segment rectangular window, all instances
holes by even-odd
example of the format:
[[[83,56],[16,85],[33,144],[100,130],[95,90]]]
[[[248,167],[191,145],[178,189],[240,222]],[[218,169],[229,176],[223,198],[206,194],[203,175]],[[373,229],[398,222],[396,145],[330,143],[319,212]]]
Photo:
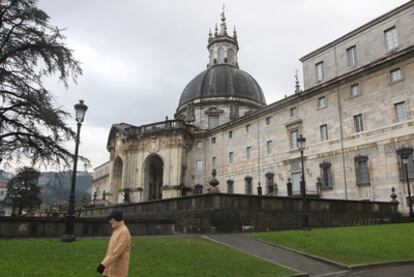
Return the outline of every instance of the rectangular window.
[[[270,141],[267,141],[266,145],[267,147],[266,146],[267,150],[267,154],[271,154],[272,152],[272,140],[268,140]]]
[[[249,176],[245,177],[245,193],[251,195],[252,193],[252,180],[253,178]]]
[[[216,157],[212,157],[212,168],[215,169],[216,167]]]
[[[228,156],[229,158],[229,163],[232,164],[233,162],[233,152],[229,152]]]
[[[230,140],[233,136],[233,131],[229,131],[228,134],[228,138],[230,138]]]
[[[398,69],[393,70],[390,72],[390,76],[391,82],[396,82],[401,80],[402,78],[401,71],[398,67]]]
[[[269,126],[271,123],[271,116],[267,116],[269,117],[266,117],[265,122],[266,122],[266,126]]]
[[[351,86],[351,96],[356,96],[360,94],[360,91],[359,84],[355,84]]]
[[[269,195],[276,195],[275,192],[276,192],[275,189],[274,178],[274,174],[275,173],[269,172],[265,174],[266,180],[266,194]]]
[[[392,50],[398,47],[398,41],[396,27],[394,26],[384,31],[384,36],[387,50]]]
[[[249,160],[251,155],[251,147],[249,146],[247,147],[246,148],[246,159]]]
[[[290,144],[292,145],[290,145],[292,149],[296,149],[298,146],[297,140],[298,134],[298,130],[295,130],[290,132]]]
[[[355,156],[356,176],[356,181],[357,185],[365,185],[370,183],[369,178],[368,158],[369,157],[363,156],[357,156],[356,158]]]
[[[210,115],[208,118],[208,128],[211,129],[216,127],[219,126],[219,115]]]
[[[399,102],[401,103],[396,103],[394,106],[396,120],[397,122],[401,122],[405,120],[406,120],[406,118],[404,106],[404,102]]]
[[[202,160],[198,160],[197,159],[196,164],[197,171],[202,171],[203,169],[203,164]]]
[[[349,67],[356,66],[357,64],[357,55],[356,46],[352,46],[346,50],[347,54],[348,65]]]
[[[245,127],[246,133],[248,133],[250,129],[250,124],[247,124]]]
[[[414,177],[414,168],[413,153],[409,153],[408,156],[407,170],[409,179],[413,179]],[[406,175],[406,171],[405,166],[402,162],[401,157],[400,155],[400,180],[406,181],[407,176]]]
[[[363,125],[363,121],[362,114],[359,114],[354,116],[354,122],[355,132],[362,132],[364,129]]]
[[[323,80],[324,76],[324,69],[323,62],[318,62],[320,63],[315,64],[316,76],[316,81],[319,82]]]
[[[318,107],[319,109],[324,108],[327,106],[326,98],[323,96],[321,97],[319,97],[318,100]]]
[[[295,117],[297,113],[296,111],[296,107],[291,107],[290,110],[290,117]]]
[[[329,162],[323,162],[320,164],[321,176],[321,186],[324,188],[329,188],[333,186],[332,182],[332,178],[331,165]]]
[[[216,137],[212,137],[211,141],[213,145],[214,144],[216,143]]]
[[[324,141],[328,140],[328,131],[326,123],[325,125],[321,125],[320,127],[321,141]]]

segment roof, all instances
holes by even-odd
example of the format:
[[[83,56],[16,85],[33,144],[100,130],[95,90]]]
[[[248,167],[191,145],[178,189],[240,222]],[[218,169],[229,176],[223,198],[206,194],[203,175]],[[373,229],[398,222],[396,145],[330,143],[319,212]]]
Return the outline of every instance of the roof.
[[[333,46],[338,44],[357,34],[362,32],[375,25],[389,18],[414,5],[414,1],[410,1],[394,9],[387,13],[382,15],[352,31],[329,43],[311,52],[298,60],[302,61],[303,62],[332,47]]]
[[[181,95],[178,108],[189,102],[199,99],[203,99],[221,97],[232,97],[248,99],[254,101],[260,106],[266,105],[266,101],[261,88],[255,79],[250,74],[231,65],[225,64],[220,64],[218,65],[212,66],[200,73],[192,80],[188,84],[184,89]]]

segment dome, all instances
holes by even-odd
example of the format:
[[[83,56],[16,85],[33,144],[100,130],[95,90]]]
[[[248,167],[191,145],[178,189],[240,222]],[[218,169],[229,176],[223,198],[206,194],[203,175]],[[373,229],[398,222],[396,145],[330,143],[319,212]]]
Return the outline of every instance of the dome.
[[[266,103],[262,90],[256,80],[246,72],[241,70],[234,66],[225,64],[219,64],[210,67],[196,76],[184,89],[181,95],[178,108],[189,102],[196,100],[220,97],[233,97],[246,99],[257,103],[258,106],[264,106]]]

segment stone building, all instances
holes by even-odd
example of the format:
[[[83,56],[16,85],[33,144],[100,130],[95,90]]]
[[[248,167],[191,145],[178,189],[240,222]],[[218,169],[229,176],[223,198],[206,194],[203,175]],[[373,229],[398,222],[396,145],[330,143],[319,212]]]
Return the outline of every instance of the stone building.
[[[112,203],[137,202],[208,192],[212,169],[216,169],[220,192],[228,193],[257,194],[260,186],[264,194],[279,196],[296,195],[300,194],[301,165],[297,139],[300,135],[306,138],[304,168],[307,194],[314,197],[344,199],[390,201],[391,187],[395,188],[402,211],[407,211],[408,195],[404,168],[401,162],[400,150],[412,150],[414,142],[414,34],[414,2],[410,1],[299,59],[303,64],[304,90],[300,89],[298,80],[294,94],[267,105],[262,90],[253,77],[238,67],[238,44],[236,30],[228,34],[224,12],[221,17],[221,24],[208,37],[209,64],[206,69],[189,82],[182,92],[174,119],[140,126],[121,123],[112,125],[107,145],[110,156],[109,162],[103,165],[109,173],[94,180],[94,190],[109,190],[108,198]],[[407,168],[409,179],[414,179],[413,157],[411,153]]]

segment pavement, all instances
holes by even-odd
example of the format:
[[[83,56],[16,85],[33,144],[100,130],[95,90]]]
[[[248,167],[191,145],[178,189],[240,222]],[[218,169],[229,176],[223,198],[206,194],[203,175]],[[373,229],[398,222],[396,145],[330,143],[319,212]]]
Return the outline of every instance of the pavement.
[[[414,264],[398,265],[392,265],[388,264],[383,266],[377,266],[373,268],[362,268],[351,270],[343,266],[337,265],[319,260],[302,254],[256,240],[244,234],[207,234],[206,238],[229,247],[245,253],[262,259],[291,269],[299,273],[305,273],[311,276],[318,276],[359,277],[387,277],[391,276],[406,277],[414,277]]]

